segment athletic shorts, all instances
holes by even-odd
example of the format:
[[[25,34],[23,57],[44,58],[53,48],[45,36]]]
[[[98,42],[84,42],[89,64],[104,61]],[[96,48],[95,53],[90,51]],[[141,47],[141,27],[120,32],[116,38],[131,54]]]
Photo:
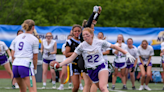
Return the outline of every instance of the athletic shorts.
[[[47,64],[50,64],[51,61],[55,61],[55,59],[53,60],[49,60],[43,59],[43,62]]]
[[[8,62],[7,57],[6,55],[1,55],[0,58],[0,65],[3,65],[7,63]]]
[[[117,68],[122,69],[126,67],[127,65],[125,62],[121,63],[114,62],[113,64],[114,68]]]
[[[151,61],[148,65],[148,66],[152,66],[152,65]],[[143,64],[141,63],[139,63],[139,66]]]
[[[70,68],[70,76],[73,76],[73,74],[78,75],[82,74],[81,73],[81,69],[78,67],[79,66],[71,63],[69,64]]]
[[[94,69],[88,68],[88,75],[91,79],[93,82],[94,83],[100,82],[99,81],[98,75],[100,71],[104,70],[108,70],[108,64],[104,63],[103,63],[100,65],[96,67],[98,68]]]
[[[16,78],[20,78],[18,77],[24,78],[29,76],[29,74],[30,76],[29,71],[31,71],[31,76],[34,76],[34,68],[31,68],[23,66],[17,66],[13,65],[12,67],[13,77]]]
[[[129,64],[131,65],[127,65],[126,68],[130,69],[131,68],[135,65],[133,64]]]

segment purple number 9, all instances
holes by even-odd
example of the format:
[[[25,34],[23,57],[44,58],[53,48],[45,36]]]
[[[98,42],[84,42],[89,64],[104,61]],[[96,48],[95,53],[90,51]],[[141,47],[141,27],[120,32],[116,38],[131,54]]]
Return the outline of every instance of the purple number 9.
[[[19,45],[18,49],[20,50],[24,49],[23,48],[24,43],[22,42],[20,42]]]

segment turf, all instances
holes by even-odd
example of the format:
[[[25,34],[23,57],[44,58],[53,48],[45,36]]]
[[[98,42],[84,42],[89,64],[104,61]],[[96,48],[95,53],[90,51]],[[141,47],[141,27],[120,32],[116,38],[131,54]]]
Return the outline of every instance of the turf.
[[[19,92],[19,89],[11,89],[11,80],[7,79],[0,79],[0,92]],[[50,88],[48,89],[38,89],[42,87],[42,83],[37,83],[38,92],[73,92],[69,89],[68,89],[60,91],[55,89],[51,89],[52,84],[48,82],[50,81],[48,79],[47,84],[47,88]],[[122,86],[122,83],[116,83],[116,90],[111,90],[109,87],[109,91],[112,92],[138,92],[138,90],[132,90],[131,87],[132,86],[129,80],[127,83],[128,90],[121,90]],[[162,91],[163,85],[162,83],[156,83],[158,84],[153,83],[149,83],[149,87],[153,90],[150,92],[164,92]],[[135,84],[137,89],[139,88],[140,84],[140,83],[136,81]],[[65,86],[66,89],[68,86],[68,84],[63,85]],[[143,92],[147,92],[146,90],[142,90],[144,91],[140,91]],[[59,87],[59,83],[57,83],[57,87]],[[109,83],[110,88],[111,87],[111,83]],[[83,92],[79,90],[78,92]],[[29,92],[28,89],[27,92]],[[98,92],[100,92],[99,89]]]

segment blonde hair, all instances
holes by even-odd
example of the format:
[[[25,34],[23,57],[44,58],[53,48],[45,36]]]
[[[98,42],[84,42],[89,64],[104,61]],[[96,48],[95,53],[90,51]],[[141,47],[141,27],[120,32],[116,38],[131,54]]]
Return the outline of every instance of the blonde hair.
[[[120,34],[117,36],[121,35],[122,37],[122,41],[124,44],[124,38],[122,34]],[[118,41],[118,36],[117,38],[117,43]]]
[[[28,19],[24,21],[22,25],[22,28],[26,31],[30,31],[31,30],[34,25],[35,27],[35,23],[32,19]]]
[[[53,33],[49,32],[45,34],[47,35],[46,36],[49,34],[53,35],[51,34]]]
[[[85,27],[87,25],[87,21],[88,20],[84,19],[82,25],[82,27]]]
[[[94,38],[94,34],[92,29],[88,27],[86,28],[84,28],[82,32],[83,34],[84,31],[88,31],[89,33],[93,35]]]

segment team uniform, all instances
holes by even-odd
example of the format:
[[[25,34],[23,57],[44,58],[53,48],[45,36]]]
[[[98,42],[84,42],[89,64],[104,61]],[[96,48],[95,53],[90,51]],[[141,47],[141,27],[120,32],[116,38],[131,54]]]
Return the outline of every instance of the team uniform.
[[[146,64],[148,62],[149,56],[153,56],[154,55],[154,51],[152,46],[148,45],[146,49],[143,49],[140,45],[138,48],[138,55],[141,56],[142,61],[143,59],[144,64]],[[149,62],[148,66],[152,66],[152,60],[150,60],[150,64]],[[142,64],[140,60],[141,59],[137,59],[139,60],[139,65],[141,65]]]
[[[118,54],[114,54],[115,56],[113,64],[114,67],[117,68],[123,69],[124,68],[127,66],[125,56],[126,55],[121,52],[118,52]],[[125,43],[121,43],[121,48],[126,51],[127,51],[127,45]],[[114,44],[117,46],[119,46],[119,43]],[[113,49],[113,53],[117,50]]]
[[[27,77],[31,75],[33,76],[34,74],[33,56],[33,54],[37,54],[39,52],[38,48],[39,50],[39,43],[38,39],[34,36],[31,34],[23,33],[21,34],[14,39],[10,47],[14,52],[15,50],[14,56],[15,58],[13,64],[12,63],[13,67],[12,69],[14,76],[14,78],[18,78],[19,77],[23,78]]]
[[[51,61],[56,60],[56,54],[53,54],[49,55],[47,54],[54,51],[54,44],[57,42],[55,40],[51,40],[51,41],[48,45],[48,43],[45,38],[43,41],[43,48],[44,46],[43,53],[43,63],[49,64]]]
[[[110,47],[111,45],[111,43],[106,42],[108,41],[102,40],[93,39],[93,41],[92,45],[90,45],[85,41],[83,42],[76,48],[75,53],[77,53],[79,55],[83,54],[82,55],[85,62],[85,67],[88,71],[88,74],[91,79],[94,83],[97,83],[99,81],[98,77],[98,73],[103,70],[108,70],[108,64],[106,63],[102,53],[101,48],[106,49]]]
[[[6,50],[8,50],[8,48],[4,42],[0,41],[0,65],[4,65],[4,64],[8,63],[7,55],[6,54]]]
[[[161,52],[164,48],[164,42],[162,42],[161,45]],[[161,63],[164,63],[164,55],[162,55],[161,59]]]
[[[78,56],[77,58],[73,60],[73,63],[70,63],[70,75],[72,76],[74,72],[75,75],[79,75],[81,73],[81,69],[79,68],[77,64],[78,60]],[[78,41],[73,38],[72,38],[66,42],[66,46],[69,46],[71,48],[70,51],[70,52],[74,52],[74,51],[76,48],[80,43],[80,41]]]
[[[134,45],[133,48],[129,49],[131,48],[127,48],[127,50],[134,58],[138,58],[138,54],[137,49]],[[129,69],[133,67],[134,63],[131,63],[128,59],[127,63],[127,67],[125,67]]]

